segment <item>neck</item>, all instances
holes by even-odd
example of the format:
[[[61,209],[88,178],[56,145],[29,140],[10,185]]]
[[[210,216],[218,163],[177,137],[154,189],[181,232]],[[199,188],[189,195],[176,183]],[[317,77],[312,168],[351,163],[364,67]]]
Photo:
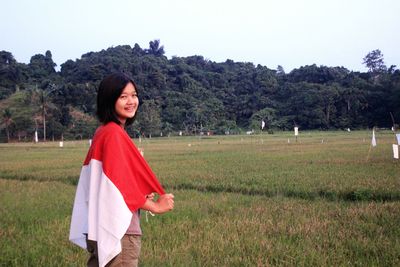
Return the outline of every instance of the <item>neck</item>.
[[[119,124],[122,128],[126,128],[125,127],[126,120],[124,120],[118,119],[120,123]]]

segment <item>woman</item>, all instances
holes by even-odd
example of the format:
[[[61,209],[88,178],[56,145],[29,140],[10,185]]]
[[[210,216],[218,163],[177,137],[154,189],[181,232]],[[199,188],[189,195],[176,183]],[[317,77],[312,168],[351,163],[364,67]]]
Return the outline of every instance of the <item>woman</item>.
[[[172,210],[174,206],[174,195],[166,194],[152,171],[125,131],[125,127],[133,123],[139,103],[137,89],[132,79],[121,73],[114,73],[103,79],[100,84],[97,97],[97,115],[101,125],[96,132],[82,168],[75,199],[71,221],[70,236],[70,241],[87,250],[91,253],[87,266],[137,266],[140,249],[140,241],[141,233],[139,210],[143,209],[159,214]],[[157,201],[154,200],[154,192],[160,195]]]

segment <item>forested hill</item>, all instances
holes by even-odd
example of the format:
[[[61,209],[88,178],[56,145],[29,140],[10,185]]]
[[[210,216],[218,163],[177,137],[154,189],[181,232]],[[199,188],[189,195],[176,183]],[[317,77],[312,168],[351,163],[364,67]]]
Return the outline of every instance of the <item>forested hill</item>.
[[[372,51],[362,59],[370,71],[363,73],[350,71],[345,68],[310,65],[300,67],[288,73],[280,66],[275,70],[259,65],[229,60],[219,63],[197,56],[168,58],[164,56],[164,47],[157,40],[151,41],[148,49],[142,49],[138,44],[113,47],[99,52],[88,52],[75,61],[69,60],[62,64],[60,71],[56,71],[51,52],[32,56],[29,64],[17,63],[11,52],[0,51],[0,79],[1,141],[14,140],[32,140],[33,132],[38,129],[40,139],[61,138],[89,138],[97,125],[95,115],[96,90],[101,79],[111,72],[121,71],[129,74],[138,83],[141,105],[136,122],[129,131],[136,134],[155,135],[182,132],[188,134],[210,131],[218,134],[238,132],[242,130],[260,130],[261,120],[266,122],[266,129],[292,129],[295,124],[302,129],[351,129],[377,126],[390,128],[393,124],[392,117],[400,121],[400,71],[394,66],[387,68],[383,62],[383,56],[379,50]]]

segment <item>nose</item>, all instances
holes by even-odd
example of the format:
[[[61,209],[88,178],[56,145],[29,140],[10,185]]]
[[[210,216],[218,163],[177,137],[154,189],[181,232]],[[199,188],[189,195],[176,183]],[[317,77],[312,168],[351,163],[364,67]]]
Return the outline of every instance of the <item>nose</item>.
[[[130,96],[132,97],[128,97],[128,104],[134,103],[134,97]]]

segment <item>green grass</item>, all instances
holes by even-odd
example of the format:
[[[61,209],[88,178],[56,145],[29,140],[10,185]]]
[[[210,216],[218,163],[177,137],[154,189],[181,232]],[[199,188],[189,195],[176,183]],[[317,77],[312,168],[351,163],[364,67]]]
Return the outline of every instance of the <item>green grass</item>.
[[[156,138],[144,140],[136,145],[144,149],[145,157],[167,190],[175,194],[176,202],[174,212],[142,219],[143,236],[141,266],[396,266],[400,265],[400,162],[392,159],[391,145],[394,141],[393,134],[386,132],[377,133],[378,146],[370,150],[370,132],[359,131],[350,133],[340,132],[303,132],[296,143],[291,133],[280,133],[256,136]],[[0,144],[0,266],[84,266],[87,256],[86,252],[68,242],[69,223],[78,175],[88,147],[86,142],[66,142],[63,148],[58,148],[58,143],[34,144]]]

